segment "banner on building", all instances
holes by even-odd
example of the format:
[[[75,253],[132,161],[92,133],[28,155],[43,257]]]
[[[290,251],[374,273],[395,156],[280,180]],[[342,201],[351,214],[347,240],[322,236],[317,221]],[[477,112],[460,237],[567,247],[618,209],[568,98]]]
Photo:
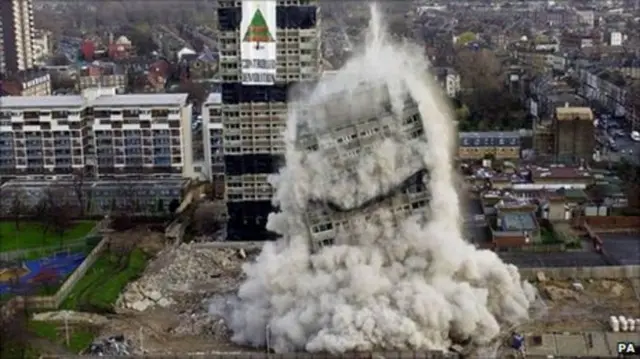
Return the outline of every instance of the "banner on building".
[[[242,18],[240,27],[241,47],[242,83],[245,85],[271,85],[275,84],[277,51],[276,50],[276,0],[244,0],[242,3]]]

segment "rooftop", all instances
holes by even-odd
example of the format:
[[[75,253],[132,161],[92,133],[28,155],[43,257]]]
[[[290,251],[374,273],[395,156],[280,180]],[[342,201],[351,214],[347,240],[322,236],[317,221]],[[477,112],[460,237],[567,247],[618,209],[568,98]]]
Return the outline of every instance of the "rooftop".
[[[79,108],[87,106],[85,100],[81,95],[71,95],[69,96],[10,96],[0,97],[0,108],[10,110],[10,109],[45,108]]]
[[[572,120],[576,119],[593,121],[594,116],[592,110],[588,107],[557,107],[556,110],[556,115],[557,119],[561,121],[566,120]]]
[[[514,138],[519,138],[520,136],[519,131],[487,131],[485,132],[459,132],[459,138],[487,138],[491,137]]]
[[[155,106],[153,105],[163,106],[172,105],[177,106],[186,105],[188,94],[184,93],[173,93],[171,94],[132,94],[108,96],[101,96],[92,101],[91,105],[98,107],[130,106]]]

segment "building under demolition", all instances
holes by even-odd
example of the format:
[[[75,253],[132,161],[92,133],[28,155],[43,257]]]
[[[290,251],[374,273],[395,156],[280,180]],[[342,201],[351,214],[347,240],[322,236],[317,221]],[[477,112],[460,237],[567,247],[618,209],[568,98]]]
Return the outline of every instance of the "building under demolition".
[[[406,151],[399,150],[395,153],[407,153],[414,161],[407,161],[406,171],[400,171],[392,184],[380,185],[373,196],[368,192],[356,197],[348,206],[340,202],[339,193],[333,194],[329,192],[323,200],[315,200],[309,203],[305,217],[312,241],[312,247],[315,251],[321,246],[336,244],[348,244],[352,238],[349,229],[362,223],[374,223],[383,213],[390,214],[398,221],[413,215],[418,215],[426,218],[426,210],[430,196],[426,185],[428,174],[419,152],[412,149],[427,143],[421,118],[417,106],[412,100],[408,99],[401,110],[391,108],[386,89],[363,88],[358,91],[338,94],[331,100],[305,110],[304,116],[310,118],[309,123],[329,123],[326,127],[319,129],[299,128],[297,138],[297,147],[310,155],[314,154],[325,158],[332,167],[327,172],[335,171],[337,177],[352,177],[353,181],[364,180],[378,181],[375,177],[363,179],[358,167],[372,157],[372,152],[381,147],[383,142],[390,140],[399,146],[405,147]],[[379,99],[383,105],[377,108],[373,106],[364,109],[353,104],[359,104],[358,98]],[[352,191],[359,192],[357,184]],[[336,124],[330,123],[333,118]]]

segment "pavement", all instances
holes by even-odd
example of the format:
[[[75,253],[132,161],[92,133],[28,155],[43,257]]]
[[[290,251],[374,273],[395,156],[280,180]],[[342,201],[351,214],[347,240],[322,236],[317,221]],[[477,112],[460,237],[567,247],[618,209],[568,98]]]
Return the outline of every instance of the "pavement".
[[[561,267],[574,267],[597,266],[605,266],[610,265],[604,257],[598,253],[586,251],[568,251],[566,252],[504,252],[498,253],[500,258],[502,258],[505,262],[510,263],[522,268],[529,268],[550,267],[554,268]]]
[[[599,235],[603,242],[603,248],[607,255],[614,261],[616,265],[640,265],[640,233],[600,233]]]
[[[529,333],[525,334],[526,342],[525,350],[528,357],[536,356],[545,357],[552,356],[559,357],[618,357],[616,350],[616,344],[619,342],[632,342],[636,343],[639,341],[640,333],[636,332],[592,332],[570,333],[551,333],[539,335]]]

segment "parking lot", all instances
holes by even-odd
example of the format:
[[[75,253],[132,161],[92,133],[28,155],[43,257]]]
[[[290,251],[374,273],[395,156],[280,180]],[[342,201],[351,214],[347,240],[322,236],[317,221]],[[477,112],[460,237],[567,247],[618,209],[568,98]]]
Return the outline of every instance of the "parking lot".
[[[603,242],[603,249],[612,260],[616,262],[615,265],[640,265],[640,233],[627,234],[617,233],[613,233],[609,234],[599,234]]]
[[[551,252],[547,253],[541,252],[504,252],[498,254],[505,262],[510,263],[522,268],[555,267],[572,267],[595,266],[603,266],[610,265],[602,255],[594,252]]]

